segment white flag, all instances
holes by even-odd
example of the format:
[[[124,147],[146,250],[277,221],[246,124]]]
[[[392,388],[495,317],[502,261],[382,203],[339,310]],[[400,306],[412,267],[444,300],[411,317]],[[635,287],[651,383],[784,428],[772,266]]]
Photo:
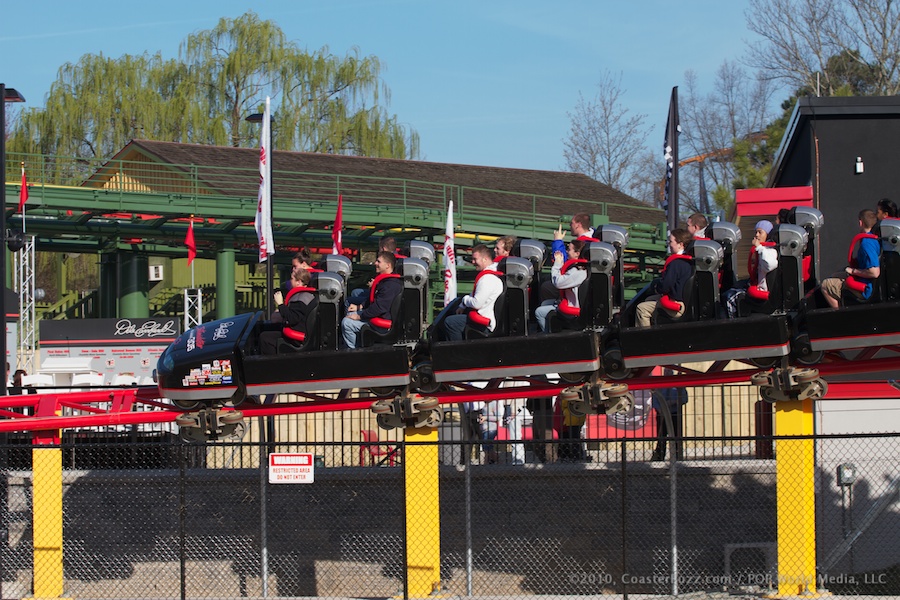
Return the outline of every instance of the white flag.
[[[257,210],[255,220],[255,226],[259,243],[259,263],[266,262],[269,255],[274,255],[275,247],[272,229],[272,201],[270,193],[271,187],[271,154],[270,99],[267,95],[263,119],[260,143],[260,159],[259,168],[260,174]]]
[[[332,230],[332,235],[333,243],[332,254],[339,255],[343,254],[342,239],[342,195],[339,196],[336,215],[334,224]]]
[[[453,203],[451,199],[448,208],[443,254],[444,268],[444,307],[457,298],[457,277],[456,268],[455,245],[454,246],[455,235],[453,223]]]

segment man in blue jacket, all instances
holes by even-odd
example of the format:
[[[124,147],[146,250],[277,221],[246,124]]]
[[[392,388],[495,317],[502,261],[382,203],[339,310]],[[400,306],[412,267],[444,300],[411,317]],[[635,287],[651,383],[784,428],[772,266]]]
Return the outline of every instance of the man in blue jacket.
[[[855,240],[859,243],[858,250],[852,264],[846,267],[843,273],[838,273],[824,280],[821,285],[822,294],[829,307],[838,309],[841,304],[843,293],[847,291],[860,300],[867,300],[872,294],[872,283],[880,276],[880,243],[877,236],[870,233],[877,221],[876,213],[869,209],[863,209],[858,216],[859,234]]]
[[[376,276],[371,285],[368,297],[362,305],[351,304],[348,309],[348,314],[342,321],[341,325],[343,338],[348,348],[356,348],[358,333],[364,324],[369,323],[374,326],[386,329],[390,327],[391,313],[391,307],[396,297],[402,293],[403,285],[401,277],[393,272],[396,264],[395,256],[391,252],[380,251],[374,263]]]

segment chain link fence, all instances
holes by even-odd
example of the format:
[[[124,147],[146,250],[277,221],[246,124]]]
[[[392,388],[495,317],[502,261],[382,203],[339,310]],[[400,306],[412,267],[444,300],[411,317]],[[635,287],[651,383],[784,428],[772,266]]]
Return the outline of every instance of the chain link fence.
[[[515,441],[494,441],[497,462],[489,465],[483,443],[447,439],[437,444],[440,521],[433,524],[405,501],[406,472],[404,454],[412,449],[401,440],[382,447],[394,453],[373,455],[360,443],[332,442],[315,445],[248,443],[193,445],[170,439],[82,444],[72,439],[63,444],[63,578],[65,596],[95,598],[384,597],[405,595],[408,561],[423,549],[405,547],[410,529],[434,527],[439,547],[442,593],[463,596],[496,596],[642,594],[664,595],[719,591],[776,591],[778,586],[776,460],[756,457],[755,446],[769,443],[775,454],[812,451],[815,457],[815,506],[791,507],[798,513],[815,510],[817,588],[843,594],[900,595],[900,505],[898,493],[900,434],[791,438],[730,437],[682,439],[682,461],[653,460],[654,438],[523,441],[525,464],[512,464]],[[7,542],[0,547],[3,598],[31,595],[36,527],[46,515],[36,514],[29,447],[8,440],[0,448],[3,463],[2,520]],[[270,452],[315,452],[317,458],[313,484],[268,484],[266,454]],[[561,442],[582,445],[582,460],[559,460]]]

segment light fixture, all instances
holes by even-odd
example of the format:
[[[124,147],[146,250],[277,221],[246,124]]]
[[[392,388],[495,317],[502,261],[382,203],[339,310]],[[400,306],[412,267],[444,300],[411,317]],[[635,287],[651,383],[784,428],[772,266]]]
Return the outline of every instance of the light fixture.
[[[3,86],[3,96],[5,102],[25,102],[25,98],[18,91],[13,88],[8,88]]]

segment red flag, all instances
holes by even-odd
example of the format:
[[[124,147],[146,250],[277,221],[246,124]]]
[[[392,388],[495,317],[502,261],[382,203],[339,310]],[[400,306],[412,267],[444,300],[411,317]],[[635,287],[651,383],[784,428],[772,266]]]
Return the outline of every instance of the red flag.
[[[339,195],[337,210],[335,221],[332,231],[333,246],[332,251],[333,254],[342,254],[342,195]]]
[[[193,228],[193,220],[191,220],[186,235],[184,242],[188,249],[188,265],[191,265],[197,254],[196,250],[196,246]]]
[[[28,193],[26,176],[25,171],[24,164],[23,162],[22,169],[22,176],[18,212],[24,212],[24,207],[28,199]]]

